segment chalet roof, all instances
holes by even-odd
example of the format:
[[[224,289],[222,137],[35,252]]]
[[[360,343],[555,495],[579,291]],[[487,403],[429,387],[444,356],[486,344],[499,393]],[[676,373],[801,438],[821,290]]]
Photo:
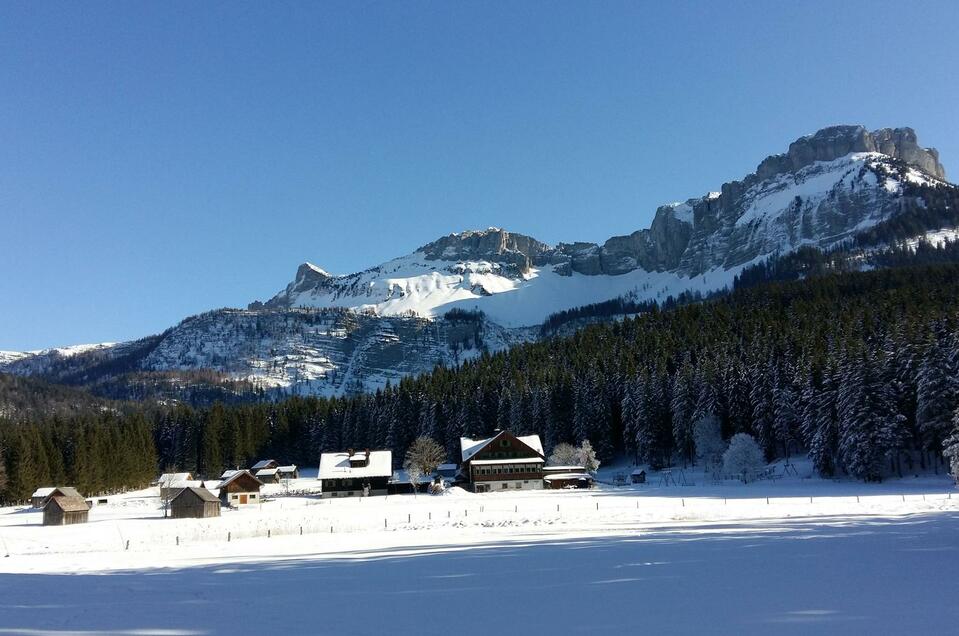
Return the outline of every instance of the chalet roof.
[[[549,472],[587,472],[585,467],[576,465],[548,465],[544,466],[543,470]]]
[[[279,466],[278,469],[281,473],[284,473],[293,472],[297,470],[297,466],[295,465],[288,465],[286,466]]]
[[[46,497],[53,493],[57,489],[54,487],[41,487],[36,490],[30,497]]]
[[[276,475],[280,470],[277,468],[271,468],[267,469],[263,469],[259,470],[255,473],[257,477],[263,476],[267,477]]]
[[[73,487],[44,487],[38,489],[33,493],[32,497],[48,497],[53,494],[58,494],[58,496],[77,497],[83,498],[81,494]]]
[[[645,470],[637,468],[638,469],[633,470],[631,474],[632,475],[639,475],[646,472],[645,471]]]
[[[230,470],[226,470],[221,474],[220,479],[226,479],[241,471],[237,469],[228,469]]]
[[[391,477],[393,473],[392,468],[392,453],[388,450],[380,450],[378,451],[370,451],[368,465],[356,467],[350,465],[351,456],[348,452],[334,453],[323,453],[321,457],[318,478],[323,479],[355,478],[362,477]],[[361,459],[366,459],[364,454]]]
[[[80,496],[54,496],[48,500],[44,508],[52,506],[58,507],[64,512],[84,512],[89,510],[89,506],[84,498]]]
[[[266,468],[273,464],[277,464],[276,460],[270,459],[261,460],[252,466],[251,470],[255,471]]]
[[[454,463],[443,463],[438,466],[436,470],[455,470],[458,468],[458,464]]]
[[[223,480],[219,483],[217,487],[221,489],[225,487],[229,484],[245,475],[259,484],[262,485],[262,482],[253,475],[250,471],[246,470],[239,470],[234,474]]]
[[[470,438],[464,437],[460,439],[462,459],[465,463],[467,461],[492,441],[501,435],[505,434],[507,431],[501,431],[490,438],[475,440]],[[542,443],[538,435],[529,435],[525,436],[515,436],[519,441],[529,447],[540,455],[544,455]]]
[[[187,487],[182,489],[172,498],[171,503],[175,501],[185,492],[189,491],[196,495],[200,499],[205,502],[217,502],[220,500],[205,488],[191,487]]]

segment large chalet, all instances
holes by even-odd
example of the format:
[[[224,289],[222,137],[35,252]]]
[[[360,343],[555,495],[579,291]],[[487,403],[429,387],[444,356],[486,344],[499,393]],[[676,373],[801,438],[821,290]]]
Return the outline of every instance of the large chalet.
[[[461,471],[470,489],[477,493],[494,491],[538,489],[543,489],[543,469],[545,458],[541,441],[538,435],[516,436],[508,431],[498,431],[491,438],[481,439],[461,438],[462,467]]]

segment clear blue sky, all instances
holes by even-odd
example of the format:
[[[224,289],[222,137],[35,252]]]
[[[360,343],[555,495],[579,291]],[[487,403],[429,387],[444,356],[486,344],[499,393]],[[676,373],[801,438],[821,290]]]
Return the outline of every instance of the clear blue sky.
[[[647,226],[657,205],[701,194],[751,171],[765,155],[783,151],[792,139],[827,125],[914,126],[922,143],[938,147],[950,176],[959,175],[959,2],[616,2],[541,3],[514,3],[270,3],[0,3],[0,350],[131,339],[159,331],[195,312],[267,298],[284,286],[305,259],[342,274],[376,264],[452,231],[496,225],[550,242],[604,239]]]

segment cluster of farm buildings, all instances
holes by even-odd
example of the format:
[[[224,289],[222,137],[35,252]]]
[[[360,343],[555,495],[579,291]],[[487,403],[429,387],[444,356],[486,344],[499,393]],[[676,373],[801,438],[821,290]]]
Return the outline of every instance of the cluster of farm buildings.
[[[593,484],[592,476],[581,466],[547,466],[541,440],[538,435],[517,436],[508,431],[497,431],[493,436],[483,439],[461,438],[461,462],[439,464],[434,473],[413,484],[403,471],[394,471],[392,452],[388,450],[350,449],[344,452],[322,453],[318,474],[321,497],[330,498],[387,495],[424,489],[432,483],[454,484],[477,493],[516,490],[587,488]],[[248,469],[226,470],[216,481],[198,480],[190,473],[166,473],[156,482],[167,516],[174,518],[203,518],[219,516],[221,507],[239,507],[258,504],[262,501],[261,487],[266,484],[288,483],[299,478],[298,466],[281,464],[271,459],[259,461]],[[87,500],[74,489],[67,487],[38,488],[30,502],[36,508],[43,508],[43,525],[62,525],[86,522],[91,508],[97,500]]]

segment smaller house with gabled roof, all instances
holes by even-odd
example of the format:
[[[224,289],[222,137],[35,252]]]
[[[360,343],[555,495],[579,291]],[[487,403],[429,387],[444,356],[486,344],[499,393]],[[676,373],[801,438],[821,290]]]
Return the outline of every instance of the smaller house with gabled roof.
[[[495,491],[543,489],[543,467],[545,460],[542,443],[538,435],[518,436],[506,430],[498,431],[491,437],[483,439],[461,438],[462,474],[466,477],[468,488],[478,493]]]
[[[265,468],[256,471],[254,476],[264,484],[273,483],[279,483],[280,480],[279,475],[279,468]]]
[[[76,495],[61,496],[57,495],[48,498],[43,508],[43,525],[69,525],[87,522],[90,506],[83,497]]]
[[[222,505],[234,507],[260,503],[260,489],[263,483],[247,470],[239,470],[219,483],[219,498]]]
[[[285,466],[280,466],[277,468],[279,480],[298,479],[299,475],[298,467],[295,465],[289,465]]]

